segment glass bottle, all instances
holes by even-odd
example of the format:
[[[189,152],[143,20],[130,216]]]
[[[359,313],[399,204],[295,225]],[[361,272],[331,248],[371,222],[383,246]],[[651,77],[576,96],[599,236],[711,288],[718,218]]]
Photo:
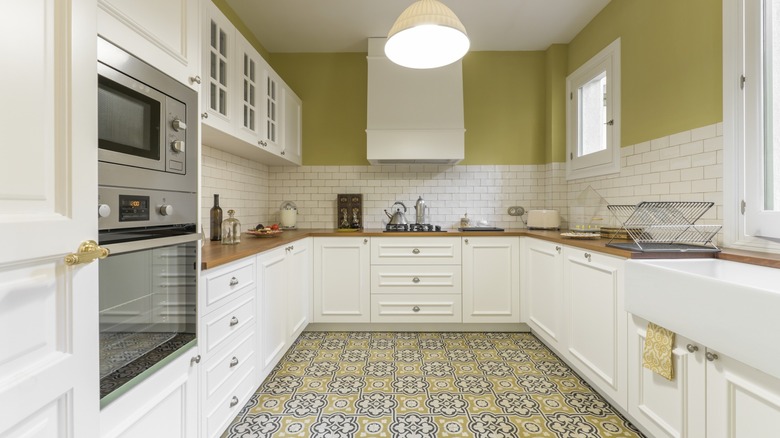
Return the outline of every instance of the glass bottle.
[[[234,218],[235,211],[231,209],[228,212],[229,217],[222,222],[222,244],[236,244],[240,243],[240,239],[241,227],[240,223],[238,219]]]
[[[222,210],[219,205],[219,195],[214,193],[214,204],[210,211],[210,241],[220,241],[222,236],[221,230],[222,222]]]

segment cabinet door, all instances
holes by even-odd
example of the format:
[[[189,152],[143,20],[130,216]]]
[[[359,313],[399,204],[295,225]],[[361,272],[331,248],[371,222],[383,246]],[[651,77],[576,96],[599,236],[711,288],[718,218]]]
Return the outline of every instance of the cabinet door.
[[[275,72],[265,63],[264,73],[261,86],[263,91],[262,102],[263,107],[260,146],[278,155],[281,155],[281,147],[280,142],[282,134],[280,122],[282,118],[284,109],[282,104],[284,96],[281,85],[281,81]]]
[[[707,382],[707,438],[745,438],[777,436],[777,426],[780,422],[780,379],[764,373],[727,356],[708,349],[707,354],[716,356],[709,356],[706,364]]]
[[[100,411],[100,438],[130,438],[145,437],[188,438],[198,436],[198,388],[197,369],[199,365],[193,359],[197,354],[197,347],[189,350],[166,365],[108,405]]]
[[[97,20],[98,34],[186,85],[199,89],[200,61],[200,6],[197,1],[185,0],[170,0],[166,1],[148,0],[97,0],[98,10]]]
[[[646,337],[647,321],[636,316],[630,316],[628,338],[628,392],[629,398],[628,411],[634,421],[657,438],[696,438],[705,436],[706,417],[705,419],[705,380],[704,347],[684,337],[676,335],[672,353],[673,357],[674,379],[670,381],[643,367],[642,356]]]
[[[234,43],[235,29],[231,23],[210,0],[204,0],[204,5],[202,65],[203,69],[202,80],[202,110],[204,114],[203,123],[225,132],[232,132],[232,117],[235,110],[232,106],[232,97],[235,93],[234,87],[235,75],[233,75],[235,42]]]
[[[311,286],[311,258],[310,241],[309,238],[294,242],[291,246],[287,256],[288,260],[288,289],[289,293],[288,306],[288,330],[290,342],[294,341],[307,325],[309,321],[309,309],[312,291]]]
[[[528,323],[534,333],[542,338],[552,346],[558,349],[563,348],[562,338],[564,334],[563,325],[563,249],[560,244],[533,239],[526,239],[526,249],[525,294],[527,295],[528,315]]]
[[[285,158],[293,163],[301,165],[302,161],[302,104],[300,99],[286,84],[284,87],[284,116],[283,125],[284,133],[282,154]]]
[[[506,237],[469,237],[462,240],[463,322],[470,323],[476,322],[485,323],[520,323],[519,260],[519,238]]]
[[[360,237],[314,238],[313,269],[313,322],[370,322],[370,264],[369,239]]]
[[[622,407],[627,406],[626,376],[626,337],[627,317],[623,302],[623,259],[592,253],[578,249],[567,247],[564,250],[564,309],[566,333],[566,348],[563,353],[584,377]]]
[[[265,375],[272,369],[287,349],[288,345],[287,309],[288,305],[288,274],[286,260],[286,248],[279,248],[263,253],[257,257],[257,274],[260,291],[258,331],[261,345],[260,349],[262,362],[260,367]]]
[[[237,61],[236,76],[237,92],[235,102],[238,106],[237,112],[238,116],[238,135],[240,139],[252,144],[258,144],[260,123],[260,109],[261,97],[259,93],[260,83],[262,78],[261,59],[259,54],[254,48],[240,33],[236,32],[236,49]]]
[[[68,437],[93,438],[98,436],[99,393],[98,342],[98,263],[66,266],[63,255],[76,251],[82,241],[97,240],[97,216],[94,211],[97,194],[97,110],[95,1],[28,1],[4,3],[0,21],[0,56],[4,59],[2,101],[8,103],[0,108],[0,131],[4,135],[0,165],[0,227],[3,231],[3,244],[0,248],[0,430],[1,437]]]

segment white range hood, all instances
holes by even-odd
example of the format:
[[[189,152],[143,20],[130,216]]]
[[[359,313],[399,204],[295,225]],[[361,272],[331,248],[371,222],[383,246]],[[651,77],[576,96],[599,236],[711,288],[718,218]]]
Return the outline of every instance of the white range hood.
[[[456,164],[464,158],[464,132],[462,69],[461,61],[437,69],[419,70],[401,67],[388,60],[384,53],[385,38],[369,38],[368,63],[367,160],[372,164],[418,163],[441,164]]]

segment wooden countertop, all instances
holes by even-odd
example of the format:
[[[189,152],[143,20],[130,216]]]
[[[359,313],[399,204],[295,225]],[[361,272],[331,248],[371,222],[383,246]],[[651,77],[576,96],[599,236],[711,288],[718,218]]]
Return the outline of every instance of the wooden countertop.
[[[697,253],[693,252],[683,253],[674,252],[666,253],[649,253],[635,252],[606,246],[610,239],[581,240],[561,237],[560,231],[546,231],[522,229],[507,229],[503,232],[489,231],[478,231],[462,232],[455,230],[425,233],[413,232],[400,232],[386,233],[381,229],[368,229],[351,232],[340,232],[334,229],[300,229],[298,230],[287,230],[273,238],[259,238],[244,234],[241,243],[234,245],[223,245],[218,242],[206,242],[202,251],[202,270],[206,270],[285,245],[291,242],[307,237],[428,237],[495,236],[526,236],[588,250],[625,258],[641,259],[645,258],[698,258],[715,257],[740,262],[780,268],[780,255],[776,255],[733,250],[724,250],[719,253]]]

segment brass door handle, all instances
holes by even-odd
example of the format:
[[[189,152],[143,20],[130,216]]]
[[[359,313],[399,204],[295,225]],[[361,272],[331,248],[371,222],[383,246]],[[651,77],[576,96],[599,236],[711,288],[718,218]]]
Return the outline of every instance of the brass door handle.
[[[94,240],[88,240],[81,243],[78,249],[75,253],[68,254],[64,259],[66,264],[70,266],[81,264],[89,263],[97,259],[103,259],[107,257],[110,252],[108,249],[100,247]]]

